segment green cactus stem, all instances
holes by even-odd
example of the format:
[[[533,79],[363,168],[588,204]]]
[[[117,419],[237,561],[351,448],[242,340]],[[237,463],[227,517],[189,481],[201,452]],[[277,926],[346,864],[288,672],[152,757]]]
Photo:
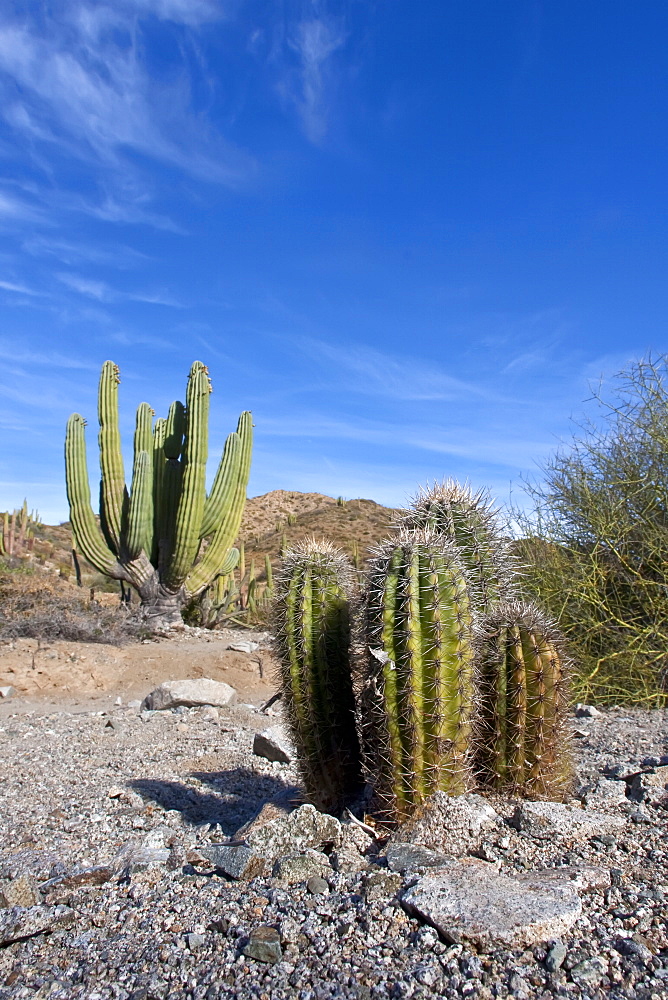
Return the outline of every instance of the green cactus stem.
[[[92,509],[86,459],[83,418],[76,413],[69,419],[66,438],[66,480],[73,532],[77,548],[99,572],[133,586],[138,592],[147,615],[176,619],[185,603],[202,592],[220,574],[231,572],[239,555],[233,546],[243,513],[252,449],[252,421],[250,413],[242,413],[236,431],[228,437],[211,493],[207,496],[205,487],[208,440],[208,419],[211,384],[206,367],[199,361],[191,366],[187,390],[187,406],[175,401],[166,419],[153,420],[154,413],[146,403],[140,404],[137,412],[132,480],[129,492],[125,486],[118,419],[118,367],[106,361],[101,373],[98,397],[100,431],[99,438],[101,476],[99,526]]]
[[[404,530],[372,551],[365,613],[366,675],[361,695],[361,718],[364,764],[376,792],[372,808],[380,820],[391,823],[407,817],[436,789],[458,795],[469,786],[475,662],[473,607],[459,550],[436,532],[424,530]]]
[[[402,528],[429,528],[441,534],[459,547],[471,586],[475,589],[483,612],[489,611],[497,601],[511,599],[517,595],[517,567],[510,550],[510,541],[503,535],[498,514],[486,490],[474,491],[452,479],[420,490],[408,507],[399,515],[397,527]]]
[[[503,602],[483,621],[480,661],[480,720],[475,761],[477,777],[481,784],[498,790],[535,798],[562,799],[569,791],[572,774],[567,722],[568,700],[568,674],[572,665],[565,652],[564,640],[557,626],[533,605],[517,602]]]
[[[328,542],[310,539],[301,542],[285,553],[282,569],[277,578],[275,603],[276,651],[279,659],[285,707],[307,796],[311,802],[324,811],[338,813],[359,794],[361,786],[360,752],[355,722],[355,712],[350,655],[350,597],[352,585],[351,569],[344,555]]]

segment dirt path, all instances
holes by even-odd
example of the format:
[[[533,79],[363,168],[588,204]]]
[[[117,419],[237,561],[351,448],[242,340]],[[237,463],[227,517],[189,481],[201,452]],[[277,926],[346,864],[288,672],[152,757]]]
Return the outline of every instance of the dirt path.
[[[60,641],[46,643],[31,639],[22,639],[0,646],[0,687],[12,686],[16,693],[9,701],[0,701],[0,714],[43,706],[76,707],[103,707],[119,698],[125,703],[134,699],[141,699],[163,681],[206,677],[232,685],[237,691],[239,701],[257,704],[266,700],[273,693],[275,668],[265,633],[227,631],[208,634],[202,630],[189,630],[174,637],[118,646]],[[241,642],[258,644],[251,652],[237,651],[226,647]]]

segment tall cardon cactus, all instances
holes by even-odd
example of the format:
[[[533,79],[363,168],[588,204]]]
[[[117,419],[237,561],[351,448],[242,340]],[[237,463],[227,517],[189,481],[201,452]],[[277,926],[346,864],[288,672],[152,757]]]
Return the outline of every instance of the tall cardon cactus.
[[[442,535],[458,547],[470,580],[476,591],[482,611],[488,611],[500,600],[509,600],[517,595],[517,565],[511,553],[509,540],[504,537],[497,512],[487,492],[483,490],[475,491],[450,479],[419,490],[407,509],[400,513],[397,524],[400,529],[430,529]]]
[[[568,691],[566,681],[569,663],[564,650],[564,641],[557,627],[535,606],[519,602],[501,603],[483,623],[480,662],[480,718],[477,736],[476,767],[478,780],[485,786],[533,797],[559,799],[568,791],[572,773],[567,732]]]
[[[386,821],[402,820],[437,789],[455,795],[467,789],[469,780],[471,734],[474,703],[474,626],[472,601],[461,557],[456,547],[435,532],[428,530],[401,531],[397,538],[382,543],[373,554],[370,566],[363,636],[366,647],[366,675],[359,703],[365,766],[375,790],[374,812]]]
[[[330,812],[338,812],[359,794],[361,786],[360,752],[357,734],[350,657],[350,598],[353,572],[343,554],[328,542],[306,540],[285,553],[282,571],[276,581],[275,614],[276,644],[287,716],[307,795],[316,806]]]
[[[211,384],[206,367],[199,361],[191,366],[185,404],[173,402],[167,418],[153,421],[153,410],[144,402],[137,409],[132,477],[129,491],[125,484],[118,416],[119,369],[109,360],[102,367],[98,398],[100,465],[101,469],[99,526],[91,505],[84,435],[85,420],[77,413],[68,420],[65,450],[67,491],[76,547],[94,567],[107,576],[131,584],[138,592],[148,615],[174,619],[188,600],[203,591],[218,575],[228,573],[236,564],[238,553],[233,547],[244,508],[252,447],[252,421],[250,412],[241,413],[236,431],[228,436],[223,455],[209,495],[205,488]]]

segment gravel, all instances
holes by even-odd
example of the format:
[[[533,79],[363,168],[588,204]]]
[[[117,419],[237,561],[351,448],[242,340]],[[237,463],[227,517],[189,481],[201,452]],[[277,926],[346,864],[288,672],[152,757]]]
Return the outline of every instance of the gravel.
[[[636,799],[594,794],[596,812],[626,818],[623,827],[579,840],[565,836],[543,839],[509,825],[518,803],[490,797],[490,803],[503,819],[488,830],[474,853],[502,876],[519,877],[539,869],[568,868],[575,887],[586,884],[588,871],[608,870],[610,879],[591,879],[581,894],[582,913],[565,935],[521,949],[451,944],[402,908],[402,895],[418,880],[420,863],[429,871],[435,855],[395,844],[391,871],[383,854],[366,853],[360,871],[345,868],[354,841],[332,846],[330,858],[338,852],[340,871],[330,870],[295,828],[287,879],[268,873],[237,881],[206,861],[273,798],[299,805],[296,771],[289,765],[253,755],[253,737],[267,719],[244,705],[220,708],[217,717],[198,708],[151,712],[121,706],[109,713],[20,714],[19,704],[0,724],[3,771],[0,780],[0,886],[7,904],[0,911],[5,943],[0,949],[0,998],[48,998],[52,1000],[178,1000],[282,1000],[413,998],[569,997],[656,1000],[668,999],[668,813],[652,780],[637,782],[634,776],[665,763],[667,711],[609,710],[587,717],[588,736],[579,739],[579,786],[594,788],[603,775],[634,793]],[[358,857],[369,841],[360,829]],[[302,880],[291,882],[300,863]]]

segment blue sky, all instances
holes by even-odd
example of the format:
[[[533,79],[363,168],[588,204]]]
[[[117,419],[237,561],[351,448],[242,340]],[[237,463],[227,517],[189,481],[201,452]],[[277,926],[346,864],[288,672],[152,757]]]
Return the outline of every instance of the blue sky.
[[[242,408],[255,412],[256,446],[250,495],[282,487],[400,504],[420,483],[449,475],[490,487],[501,499],[570,433],[569,417],[584,412],[591,379],[610,376],[633,358],[667,349],[667,4],[562,0],[84,0],[6,1],[0,11],[0,510],[28,500],[48,522],[67,518],[62,453],[65,419],[75,409],[89,419],[90,470],[97,475],[95,397],[99,366],[108,357],[120,364],[123,432],[130,445],[136,405],[146,399],[160,414],[183,393],[188,366],[196,358],[208,363],[213,380],[211,450],[216,456]]]

